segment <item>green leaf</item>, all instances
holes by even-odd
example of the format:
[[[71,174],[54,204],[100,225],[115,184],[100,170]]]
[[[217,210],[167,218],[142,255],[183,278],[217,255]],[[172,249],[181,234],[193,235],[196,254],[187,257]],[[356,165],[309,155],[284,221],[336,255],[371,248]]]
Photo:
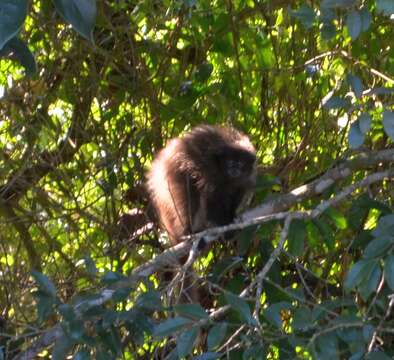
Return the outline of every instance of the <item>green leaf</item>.
[[[272,43],[267,37],[262,34],[259,34],[257,38],[257,42],[256,57],[258,65],[262,70],[268,70],[273,68],[275,64],[275,55]]]
[[[355,263],[347,275],[344,284],[345,291],[349,291],[353,289],[358,285],[364,280],[368,278],[376,263],[376,260],[372,260],[361,260]]]
[[[347,76],[347,81],[351,87],[357,98],[362,98],[363,88],[362,82],[359,77],[350,74],[348,75]]]
[[[372,233],[374,237],[390,236],[388,237],[390,237],[394,235],[394,214],[389,214],[384,216],[383,216],[379,219],[377,227]]]
[[[78,351],[78,352],[73,358],[73,360],[90,360],[91,358],[89,352],[85,350],[80,350],[82,351]]]
[[[312,220],[315,225],[318,229],[328,249],[333,250],[335,247],[335,240],[332,227],[325,221],[322,219],[316,218]]]
[[[365,134],[370,130],[371,126],[371,118],[369,114],[368,113],[364,113],[359,116],[357,121],[358,121],[360,129],[360,131],[364,134]]]
[[[171,318],[166,320],[155,326],[154,331],[153,329],[153,334],[158,337],[163,337],[167,336],[172,335],[177,331],[181,329],[187,325],[189,325],[193,322],[189,319],[185,318],[179,316],[177,317]]]
[[[336,36],[337,29],[334,24],[333,24],[330,22],[324,22],[322,27],[321,30],[321,34],[323,39],[327,41],[331,39]]]
[[[361,17],[359,12],[355,10],[352,10],[348,15],[346,19],[346,25],[348,29],[349,33],[350,37],[351,35],[352,40],[356,40],[361,32],[362,28],[362,22]]]
[[[211,63],[207,63],[207,62],[198,66],[198,67],[194,75],[197,82],[204,82],[207,80],[208,80],[212,73],[213,69],[213,65]]]
[[[64,360],[69,351],[70,351],[75,344],[75,342],[71,340],[71,339],[64,335],[57,339],[52,351],[52,359],[55,360]]]
[[[337,229],[342,230],[346,229],[348,226],[347,221],[345,216],[335,208],[334,207],[330,207],[323,213],[326,215],[332,220]]]
[[[249,347],[243,352],[242,356],[242,360],[247,360],[262,359],[266,359],[267,357],[266,351],[265,350],[261,343],[256,345],[253,345]]]
[[[34,56],[28,47],[25,42],[16,37],[15,37],[8,41],[1,52],[6,56],[11,53],[13,57],[17,59],[22,66],[23,66],[25,70],[27,75],[30,76],[34,75],[37,71],[36,62]]]
[[[49,296],[45,293],[41,291],[36,291],[38,292],[33,293],[37,300],[37,308],[38,322],[41,323],[54,313],[55,306],[57,302],[56,298]]]
[[[312,313],[310,309],[306,308],[302,307],[304,308],[299,308],[295,311],[292,326],[297,330],[307,330],[311,327],[313,326],[312,319]]]
[[[380,267],[378,263],[375,263],[373,268],[368,278],[367,278],[359,285],[358,290],[360,294],[364,301],[367,301],[370,295],[374,292],[375,292],[378,286],[381,279],[381,272],[382,274]]]
[[[79,320],[73,320],[75,321],[67,322],[64,326],[66,330],[67,334],[71,340],[73,340],[76,342],[80,342],[85,332],[83,321]]]
[[[299,256],[303,254],[304,252],[304,244],[306,236],[306,226],[303,220],[294,219],[291,223],[289,231],[289,237],[288,242],[289,252],[295,256]]]
[[[382,12],[386,15],[390,15],[394,14],[394,2],[391,0],[377,0],[377,9]]]
[[[359,123],[360,122],[356,121],[351,124],[348,135],[349,148],[355,149],[359,147],[364,143],[365,137],[360,128]]]
[[[274,304],[265,309],[264,313],[264,317],[273,325],[278,328],[281,328],[282,326],[282,319],[280,314],[281,308],[280,306],[276,306],[279,304]]]
[[[0,3],[0,51],[8,41],[16,36],[19,32],[25,20],[27,14],[27,10],[28,0],[2,0]]]
[[[323,0],[321,3],[321,7],[334,8],[345,8],[353,6],[357,0]]]
[[[316,17],[316,15],[314,11],[310,6],[303,4],[298,10],[292,11],[291,11],[290,15],[296,18],[308,29],[312,27]]]
[[[392,360],[392,357],[385,354],[384,352],[378,350],[370,353],[366,356],[366,360]]]
[[[385,110],[383,114],[383,120],[382,120],[384,131],[385,129],[386,134],[390,137],[393,142],[394,140],[394,112],[392,111]]]
[[[115,284],[115,283],[126,279],[126,277],[122,274],[117,272],[109,271],[103,275],[101,280],[104,284],[109,285]]]
[[[362,25],[362,31],[367,31],[372,21],[372,17],[371,14],[366,6],[360,10],[361,21]]]
[[[58,308],[59,313],[61,314],[66,321],[70,321],[74,320],[76,316],[74,310],[74,309],[71,305],[67,304],[61,304]]]
[[[313,221],[307,221],[306,225],[307,235],[308,244],[313,248],[315,248],[321,246],[321,234],[318,227],[316,225]]]
[[[149,310],[160,310],[162,309],[162,305],[159,293],[156,291],[150,290],[150,291],[143,293],[138,297],[136,301],[136,305],[137,307]]]
[[[198,304],[179,304],[174,306],[174,309],[177,314],[197,320],[203,319],[207,319],[208,318],[208,314],[204,308],[202,308],[202,306]]]
[[[212,326],[212,327],[209,331],[207,339],[207,345],[209,350],[212,350],[221,345],[226,336],[227,330],[227,323],[223,322]]]
[[[199,328],[197,327],[193,327],[189,330],[187,330],[181,333],[177,338],[177,351],[179,358],[185,357],[190,354],[193,350],[193,346],[197,337],[199,332]]]
[[[320,353],[318,359],[321,360],[330,359],[334,360],[338,359],[339,360],[338,351],[338,339],[335,333],[331,332],[332,333],[324,334],[324,336],[319,336],[317,340],[317,345],[319,353]]]
[[[244,320],[248,322],[248,324],[252,324],[254,323],[248,303],[243,299],[236,295],[227,291],[224,294],[226,300],[231,307],[239,313]]]
[[[32,275],[37,283],[38,285],[40,290],[48,296],[54,298],[56,297],[56,288],[49,278],[45,275],[35,270],[32,270]]]
[[[96,8],[96,0],[53,0],[55,6],[57,11],[61,14],[64,19],[72,25],[74,29],[89,41],[94,42],[93,35],[94,25],[95,27],[97,9]]]
[[[385,279],[390,289],[394,291],[394,255],[390,255],[385,259],[384,266],[384,271]]]
[[[89,274],[94,276],[95,275],[99,272],[98,271],[94,262],[90,255],[88,255],[84,257],[84,262],[86,269]]]
[[[347,107],[349,103],[346,99],[338,97],[339,96],[333,96],[327,100],[323,105],[323,107],[329,110],[332,109],[338,109]]]
[[[380,255],[384,254],[393,244],[393,242],[394,238],[390,236],[383,236],[375,239],[368,244],[364,251],[363,256],[365,259],[377,257]]]
[[[220,353],[212,352],[208,352],[192,358],[194,359],[192,360],[217,360],[222,358],[222,354]]]

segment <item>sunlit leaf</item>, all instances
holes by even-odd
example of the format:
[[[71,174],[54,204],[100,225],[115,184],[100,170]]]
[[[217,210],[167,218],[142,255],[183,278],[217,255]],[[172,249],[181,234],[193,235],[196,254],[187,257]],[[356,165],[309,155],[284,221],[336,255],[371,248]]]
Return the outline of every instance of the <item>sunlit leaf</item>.
[[[323,213],[326,215],[330,218],[338,229],[342,230],[346,229],[348,225],[347,222],[346,217],[339,211],[334,207],[330,207]]]

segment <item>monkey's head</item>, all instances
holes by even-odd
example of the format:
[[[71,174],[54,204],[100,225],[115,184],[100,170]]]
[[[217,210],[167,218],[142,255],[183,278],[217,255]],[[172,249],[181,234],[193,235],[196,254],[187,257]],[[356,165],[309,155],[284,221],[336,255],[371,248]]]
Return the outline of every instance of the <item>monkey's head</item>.
[[[239,185],[254,182],[256,157],[255,152],[250,150],[234,146],[225,146],[216,150],[215,159],[220,172],[222,174],[227,177],[226,180],[234,185]]]

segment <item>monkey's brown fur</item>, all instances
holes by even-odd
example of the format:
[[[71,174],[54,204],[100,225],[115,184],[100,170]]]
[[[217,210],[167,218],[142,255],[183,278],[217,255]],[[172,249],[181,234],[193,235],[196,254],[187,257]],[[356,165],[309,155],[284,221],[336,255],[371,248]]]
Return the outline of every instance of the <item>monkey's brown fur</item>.
[[[254,188],[256,176],[255,165],[255,149],[246,135],[230,127],[224,127],[204,125],[195,128],[183,136],[170,140],[166,147],[158,153],[147,176],[148,188],[152,202],[160,221],[161,227],[167,231],[172,245],[179,243],[182,236],[197,232],[212,226],[217,226],[229,224],[234,220],[237,210],[245,198]]]

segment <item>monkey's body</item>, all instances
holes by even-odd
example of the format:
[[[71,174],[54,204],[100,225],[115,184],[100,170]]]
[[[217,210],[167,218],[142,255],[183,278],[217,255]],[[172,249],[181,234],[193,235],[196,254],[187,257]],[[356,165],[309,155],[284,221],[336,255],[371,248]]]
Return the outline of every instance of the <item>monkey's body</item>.
[[[252,191],[255,184],[255,150],[247,136],[230,127],[205,126],[198,126],[184,136],[170,140],[166,147],[158,153],[148,174],[148,188],[152,202],[160,220],[161,227],[167,231],[172,245],[179,243],[182,236],[201,231],[209,227],[229,224],[234,220],[237,210],[247,195]]]

